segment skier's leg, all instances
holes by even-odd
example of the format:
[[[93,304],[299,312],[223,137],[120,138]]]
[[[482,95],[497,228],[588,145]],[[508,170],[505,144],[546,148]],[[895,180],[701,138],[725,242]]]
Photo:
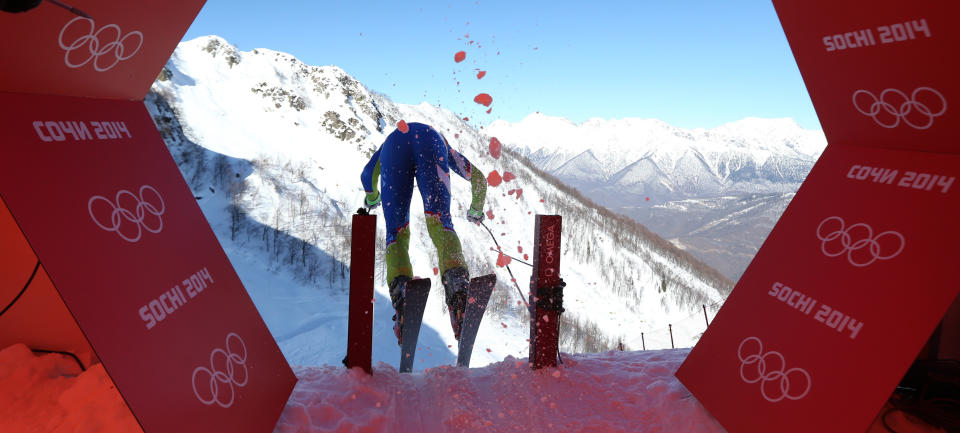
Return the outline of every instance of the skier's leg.
[[[406,282],[413,278],[413,274],[408,251],[410,238],[409,219],[409,208],[412,195],[415,170],[412,149],[406,137],[395,131],[382,146],[381,159],[382,204],[386,228],[386,250],[385,259],[387,267],[387,280],[390,290],[391,300],[396,312],[394,330],[399,342],[402,331],[403,292]]]
[[[426,222],[431,239],[436,247],[439,261],[438,266],[445,289],[446,299],[451,315],[451,324],[458,339],[459,332],[466,301],[466,289],[469,282],[469,275],[463,255],[461,242],[454,229],[450,211],[450,178],[446,146],[439,134],[432,129],[418,131],[417,160],[417,181],[424,204]]]

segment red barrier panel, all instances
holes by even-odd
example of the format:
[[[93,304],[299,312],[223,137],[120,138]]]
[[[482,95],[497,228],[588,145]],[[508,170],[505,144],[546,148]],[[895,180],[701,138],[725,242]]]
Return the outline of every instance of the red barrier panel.
[[[706,332],[676,375],[730,432],[773,431],[777,432],[864,431],[904,374],[958,292],[955,275],[956,256],[944,253],[943,246],[960,242],[954,222],[960,214],[960,186],[949,180],[960,177],[960,157],[833,145],[827,149]],[[881,167],[897,172],[879,180],[857,175],[862,167]],[[925,179],[946,178],[947,182],[919,184],[915,180],[922,175]]]
[[[0,92],[36,93],[130,100],[142,100],[204,2],[200,0],[168,0],[161,3],[140,0],[118,2],[106,0],[72,0],[68,2],[91,16],[92,20],[74,14],[49,2],[44,2],[34,9],[24,13],[13,14],[0,12],[0,34],[6,42],[0,53]]]
[[[953,23],[960,10],[954,2],[923,2],[875,1],[865,8],[860,3],[817,0],[775,0],[776,8],[830,143],[707,331],[676,375],[729,432],[865,431],[960,291],[954,272],[957,256],[949,251],[960,239],[955,223],[960,217],[958,123],[947,101],[958,99],[957,66],[943,62],[944,54],[954,52],[960,36]]]
[[[4,109],[0,121],[0,130],[6,134],[4,156],[0,161],[0,193],[52,281],[123,397],[147,433],[196,431],[271,432],[296,380],[216,239],[149,116],[142,102],[0,93]]]
[[[534,259],[529,298],[531,314],[529,362],[533,368],[556,367],[558,353],[560,305],[548,305],[544,302],[552,299],[552,290],[560,285],[559,267],[561,252],[560,243],[562,220],[560,215],[536,215],[535,224]]]
[[[948,60],[960,44],[960,32],[956,32],[956,17],[960,16],[960,3],[949,1],[917,1],[883,0],[871,1],[867,7],[863,2],[824,0],[777,0],[775,6],[829,143],[948,153],[960,153],[956,137],[960,134],[960,119],[952,106],[960,101],[960,64]]]
[[[350,285],[348,339],[348,351],[345,363],[348,368],[359,367],[371,375],[373,309],[374,305],[374,274],[376,245],[376,215],[354,215],[352,222]]]

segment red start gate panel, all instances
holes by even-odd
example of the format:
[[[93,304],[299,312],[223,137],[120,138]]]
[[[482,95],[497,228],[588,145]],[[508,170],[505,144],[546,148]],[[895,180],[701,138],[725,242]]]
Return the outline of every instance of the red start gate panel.
[[[729,432],[846,432],[866,430],[960,290],[954,272],[958,256],[948,250],[960,240],[956,222],[960,216],[958,121],[949,102],[959,100],[956,65],[943,61],[960,40],[953,22],[960,11],[954,2],[923,2],[875,1],[868,8],[859,3],[816,0],[774,0],[777,10],[830,144],[705,334],[676,375]]]
[[[0,129],[6,134],[4,156],[0,161],[0,193],[70,311],[146,432],[271,431],[296,380],[221,248],[141,102],[108,101],[58,96],[0,94],[5,107],[18,107],[0,116]]]
[[[43,2],[31,11],[14,14],[0,12],[0,33],[6,42],[0,53],[0,92],[36,93],[133,100],[142,100],[204,2],[200,0],[167,0],[161,3],[143,0],[112,1],[108,0],[69,0],[70,4],[87,14],[90,18],[79,16],[49,2]]]

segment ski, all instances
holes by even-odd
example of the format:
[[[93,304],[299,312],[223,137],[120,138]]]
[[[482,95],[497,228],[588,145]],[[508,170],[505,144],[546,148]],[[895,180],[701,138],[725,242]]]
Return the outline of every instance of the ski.
[[[468,290],[466,310],[465,309],[458,348],[457,367],[469,367],[472,352],[481,321],[496,283],[496,274],[491,274],[471,279]]]
[[[431,279],[415,279],[406,283],[404,294],[401,356],[399,372],[408,373],[412,371],[415,358],[418,338],[423,316],[430,290],[431,284]]]

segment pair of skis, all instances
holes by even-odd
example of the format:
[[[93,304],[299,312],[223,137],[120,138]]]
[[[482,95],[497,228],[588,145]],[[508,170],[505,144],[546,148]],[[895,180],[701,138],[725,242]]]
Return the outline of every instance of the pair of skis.
[[[483,276],[474,278],[470,282],[467,295],[467,303],[463,319],[458,347],[458,354],[457,367],[469,367],[471,356],[475,341],[483,315],[496,283],[495,273]],[[400,369],[401,373],[411,372],[414,364],[419,333],[425,308],[430,291],[431,281],[427,279],[416,279],[407,282],[404,304]]]

